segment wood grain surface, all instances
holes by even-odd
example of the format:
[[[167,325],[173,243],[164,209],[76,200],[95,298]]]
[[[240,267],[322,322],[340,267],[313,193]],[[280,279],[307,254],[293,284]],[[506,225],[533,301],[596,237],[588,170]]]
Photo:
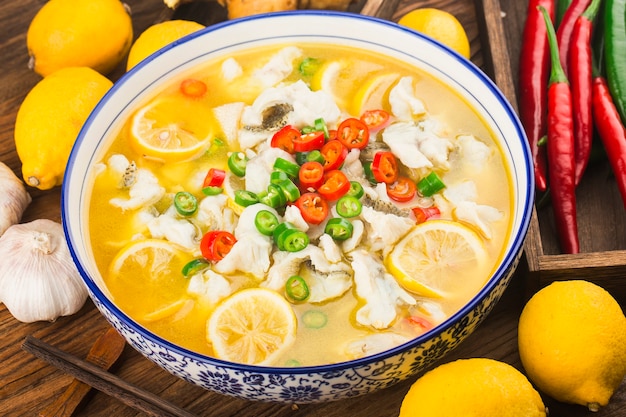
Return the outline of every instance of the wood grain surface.
[[[4,306],[0,306],[0,417],[33,416],[60,396],[72,381],[71,377],[19,348],[27,336],[32,335],[77,357],[84,358],[97,338],[109,325],[89,300],[82,310],[73,316],[60,318],[52,323],[44,322],[25,324],[14,319]],[[363,397],[330,403],[295,406],[272,403],[259,403],[223,396],[192,385],[171,375],[143,357],[131,348],[127,348],[110,371],[132,384],[157,395],[197,416],[218,417],[236,416],[317,417],[396,417],[403,398],[414,379],[408,380],[386,389]],[[457,16],[465,28],[471,41],[472,61],[498,82],[508,85],[508,97],[515,94],[522,29],[528,0],[433,0],[417,1],[401,0],[390,19],[395,20],[413,8],[429,6],[445,9]],[[0,33],[0,53],[2,70],[0,74],[0,159],[20,176],[20,162],[14,148],[13,131],[16,114],[21,102],[40,77],[27,69],[28,58],[25,37],[29,22],[46,0],[0,1],[0,14],[4,28]],[[523,263],[503,297],[490,315],[469,338],[445,358],[444,363],[458,358],[487,357],[506,362],[522,370],[517,349],[517,321],[525,300],[529,275]],[[611,179],[605,167],[596,166],[580,192],[603,191],[604,197],[597,201],[584,202],[583,215],[595,220],[583,221],[581,225],[583,248],[586,252],[626,249],[626,226],[623,209],[611,187]],[[558,403],[543,395],[551,417],[626,417],[626,382],[622,384],[609,406],[597,413],[591,413],[582,407]],[[99,391],[93,390],[75,416],[125,417],[143,415]],[[160,0],[126,0],[132,9],[135,34],[139,34],[152,24],[173,16]],[[45,192],[29,188],[33,200],[22,221],[44,218],[60,221],[60,188]],[[223,11],[213,5],[211,10],[187,8],[175,12],[187,18],[210,23],[223,18]],[[551,225],[550,214],[542,208],[538,216],[540,225],[548,230],[542,242],[542,250],[549,254],[556,254],[554,235],[549,233]],[[110,78],[115,79],[124,71],[121,66]],[[510,71],[502,71],[503,65],[510,65]],[[612,206],[607,215],[606,205]]]

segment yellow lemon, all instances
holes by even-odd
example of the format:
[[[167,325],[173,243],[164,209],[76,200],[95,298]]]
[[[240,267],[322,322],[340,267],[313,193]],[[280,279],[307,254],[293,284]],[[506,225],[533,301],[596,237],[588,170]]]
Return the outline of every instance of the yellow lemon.
[[[163,317],[173,309],[180,308],[185,299],[185,279],[182,273],[183,266],[193,257],[182,248],[175,244],[165,240],[157,239],[143,239],[128,243],[118,252],[109,265],[109,278],[107,285],[118,287],[116,293],[128,295],[128,299],[121,300],[121,305],[127,309],[131,309],[140,317],[144,316],[148,321]],[[159,292],[152,297],[141,297],[141,301],[137,299],[138,294],[144,294],[147,288],[153,288],[153,285],[147,285],[148,282],[158,282]]]
[[[211,143],[211,136],[216,130],[216,125],[211,108],[202,102],[179,94],[155,99],[138,110],[132,117],[130,123],[130,142],[135,150],[145,156],[158,160],[173,162],[189,160],[199,156],[207,150]]]
[[[349,111],[354,116],[359,117],[367,110],[374,110],[378,109],[391,110],[387,104],[389,92],[401,76],[396,73],[383,72],[381,73],[376,73],[368,77],[365,81],[356,91],[351,101],[351,105]]]
[[[217,358],[239,363],[255,365],[270,365],[294,343],[297,325],[296,317],[292,308],[283,296],[271,290],[260,288],[251,288],[238,292],[227,298],[219,304],[209,318],[207,325],[207,336],[214,349],[214,353]]]
[[[385,262],[389,270],[403,287],[408,290],[428,297],[439,297],[450,296],[462,287],[464,292],[473,291],[483,285],[487,280],[490,266],[487,261],[487,252],[481,239],[474,231],[459,223],[446,220],[431,220],[417,225],[404,237],[397,244],[387,257]]]
[[[171,20],[155,24],[146,29],[131,46],[127,62],[127,70],[129,70],[151,54],[171,43],[183,37],[206,27],[198,23],[192,21],[182,20]]]
[[[133,38],[132,22],[128,10],[120,0],[50,0],[40,9],[31,22],[27,34],[27,45],[31,61],[30,65],[38,74],[45,76],[61,68],[75,66],[87,66],[103,74],[108,74],[122,61],[128,52]]]
[[[398,23],[430,37],[440,42],[454,50],[466,58],[470,58],[470,44],[466,33],[463,27],[455,16],[445,11],[433,8],[421,8],[412,11],[401,17]]]
[[[62,184],[64,173],[71,150],[82,126],[98,102],[112,86],[112,82],[97,72],[87,67],[63,68],[45,77],[32,88],[20,106],[15,123],[14,136],[17,153],[22,163],[23,178],[28,185],[44,190],[49,189]]]
[[[453,416],[474,417],[546,417],[546,409],[539,394],[524,375],[512,366],[496,360],[484,358],[472,358],[459,360],[441,365],[423,375],[411,386],[402,403],[399,417],[449,417]]]
[[[592,283],[582,280],[555,282],[537,292],[526,304],[520,317],[518,332],[519,353],[526,373],[539,390],[559,401],[583,405],[594,411],[608,404],[609,400],[626,375],[626,317],[616,300],[604,289]]]

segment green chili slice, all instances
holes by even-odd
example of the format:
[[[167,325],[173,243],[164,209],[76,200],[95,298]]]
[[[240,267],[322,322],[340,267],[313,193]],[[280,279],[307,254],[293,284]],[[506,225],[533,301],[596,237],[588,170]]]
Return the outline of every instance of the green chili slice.
[[[210,263],[206,259],[202,258],[197,258],[199,259],[194,259],[184,265],[182,269],[182,273],[185,278],[188,278],[209,267]]]
[[[320,67],[321,63],[318,59],[310,57],[306,57],[308,58],[303,59],[299,66],[299,70],[302,75],[307,76],[312,76]]]
[[[445,185],[437,173],[433,171],[425,177],[420,180],[417,184],[417,188],[421,195],[428,197],[433,195],[444,188],[445,188]]]
[[[182,191],[175,194],[174,201],[174,205],[176,210],[180,215],[185,216],[190,216],[194,214],[198,208],[198,202],[195,196],[187,191]]]
[[[320,131],[324,132],[324,136],[327,141],[330,137],[327,125],[324,119],[323,118],[319,118],[314,121],[314,126],[316,131]]]
[[[291,180],[287,179],[287,180],[280,181],[275,183],[280,189],[288,202],[295,202],[300,196],[300,190]]]
[[[293,223],[287,222],[283,222],[278,225],[274,230],[272,235],[275,242],[278,242],[278,238],[281,234],[287,230],[292,229],[296,229],[296,227]]]
[[[222,187],[214,186],[209,186],[202,188],[203,195],[204,194],[208,196],[212,196],[220,194],[223,192],[223,188]]]
[[[295,229],[289,229],[280,234],[277,242],[279,249],[289,252],[296,252],[300,251],[304,249],[308,246],[309,242],[309,238],[307,234],[301,230]]]
[[[350,184],[350,188],[348,192],[347,191],[347,195],[355,197],[359,200],[364,194],[364,190],[362,185],[357,181],[351,181]]]
[[[304,325],[308,328],[317,329],[323,328],[327,324],[328,320],[326,313],[318,310],[307,310],[302,316],[302,321]]]
[[[372,162],[365,162],[367,163],[363,163],[363,167],[365,176],[369,182],[370,184],[375,185],[377,184],[377,180],[374,176],[372,169]]]
[[[344,218],[337,217],[329,219],[325,227],[324,232],[329,235],[335,240],[345,240],[351,237],[353,232],[353,227],[352,223],[348,220]]]
[[[362,208],[362,204],[359,199],[353,196],[349,195],[344,195],[337,201],[336,208],[337,212],[341,217],[348,218],[354,217],[358,216],[361,212]]]
[[[310,291],[308,286],[305,280],[301,276],[295,275],[289,278],[286,282],[285,287],[285,292],[289,300],[293,302],[303,302],[307,300],[310,295]]]
[[[272,171],[270,175],[270,183],[274,183],[275,184],[281,181],[288,180],[290,180],[289,176],[284,172],[282,171]]]
[[[313,150],[307,154],[305,163],[306,162],[318,162],[323,165],[325,163],[325,159],[321,152],[318,150]]]
[[[255,225],[258,231],[264,235],[268,236],[272,236],[274,231],[279,224],[278,218],[271,212],[267,210],[260,210],[255,217]]]
[[[228,166],[231,172],[235,175],[239,177],[245,176],[248,159],[246,155],[242,152],[232,152],[228,159]]]
[[[236,190],[235,192],[234,199],[237,204],[246,207],[259,202],[259,197],[254,193],[250,191],[246,190]]]
[[[286,197],[281,188],[276,184],[270,183],[267,188],[267,192],[259,196],[259,201],[273,208],[283,206],[287,203]]]
[[[298,164],[292,162],[282,158],[278,157],[275,161],[273,166],[274,170],[276,170],[284,172],[292,178],[296,178],[298,176],[299,166]]]

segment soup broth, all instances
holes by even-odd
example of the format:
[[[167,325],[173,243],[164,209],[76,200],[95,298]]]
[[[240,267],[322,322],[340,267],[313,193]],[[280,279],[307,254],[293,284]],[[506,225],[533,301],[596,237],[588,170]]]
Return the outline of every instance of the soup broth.
[[[276,366],[305,366],[334,363],[364,356],[402,344],[443,322],[477,294],[500,259],[511,227],[512,192],[509,170],[489,128],[473,108],[447,86],[421,70],[394,59],[336,45],[303,44],[264,47],[213,60],[169,81],[161,91],[136,109],[101,160],[90,199],[89,230],[95,259],[113,301],[130,317],[163,338],[191,350],[228,360],[236,360],[217,351],[209,322],[217,310],[222,314],[233,295],[252,288],[270,289],[286,300],[295,318],[295,328],[276,345],[260,338],[271,359],[240,359],[245,362]],[[433,237],[459,231],[476,259],[457,265],[442,262],[435,268],[419,272],[420,265],[398,255],[401,247],[416,247],[425,224],[436,225]],[[341,191],[322,192],[323,185],[302,184],[298,171],[306,161],[328,164],[323,173],[327,188],[333,185],[329,171],[341,171],[354,188],[362,188],[365,195],[339,201]],[[345,120],[366,120],[361,117],[367,110],[383,110],[390,119],[368,127],[369,137],[365,145],[361,132],[350,138],[351,131],[339,128]],[[255,221],[261,209],[298,232],[279,245],[276,231],[266,234]],[[308,193],[322,194],[329,213],[320,221],[305,218],[306,205],[295,198]],[[273,140],[287,125],[296,129],[301,137],[329,130],[316,145]],[[295,176],[285,178],[296,186],[297,194],[290,202],[288,183],[279,183],[285,202],[273,200],[272,178],[282,178],[296,164]],[[333,169],[330,163],[335,154],[319,151],[338,134],[345,143],[339,152],[346,160]],[[414,194],[405,194],[399,179],[406,179],[418,188]],[[441,255],[437,249],[424,248],[431,261]],[[425,178],[434,179],[434,192],[423,188]],[[266,324],[258,322],[248,326],[251,334]],[[337,201],[350,211],[344,218]],[[184,205],[195,199],[198,204],[190,209]],[[245,165],[245,176],[236,171]],[[336,219],[337,227],[326,227]]]

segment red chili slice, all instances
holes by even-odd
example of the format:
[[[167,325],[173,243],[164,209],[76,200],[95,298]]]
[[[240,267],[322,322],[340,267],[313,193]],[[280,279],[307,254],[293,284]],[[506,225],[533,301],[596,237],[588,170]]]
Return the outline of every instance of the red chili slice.
[[[226,172],[223,170],[215,168],[210,168],[204,180],[203,188],[208,187],[221,187],[225,179]]]
[[[441,214],[439,209],[436,205],[431,207],[415,207],[411,209],[416,219],[416,223],[420,224],[426,221],[431,218],[438,218]]]
[[[410,179],[406,177],[399,176],[395,182],[386,186],[388,196],[393,200],[400,202],[405,202],[409,201],[415,197],[416,193],[416,184]]]
[[[361,115],[360,120],[363,121],[370,130],[377,130],[381,129],[387,125],[390,119],[390,115],[387,111],[380,109],[375,110],[367,110]]]
[[[308,223],[313,224],[319,224],[323,222],[327,216],[329,211],[328,203],[324,200],[320,194],[312,192],[302,194],[295,203],[296,207],[298,207],[304,220]]]
[[[302,134],[293,140],[293,148],[295,152],[309,152],[313,150],[318,150],[324,145],[325,139],[325,135],[323,131],[315,131],[310,133]]]
[[[289,153],[294,153],[294,141],[300,137],[301,135],[300,131],[294,127],[290,125],[286,125],[274,134],[272,138],[270,143],[271,147],[278,148],[284,150]]]
[[[224,258],[230,251],[236,242],[237,241],[235,237],[232,233],[225,231],[208,231],[203,237],[200,244],[200,249],[203,256],[210,261],[217,262]]]
[[[372,174],[377,182],[383,182],[387,184],[393,184],[398,178],[398,169],[396,157],[392,152],[386,151],[379,151],[374,156],[371,166]]]
[[[310,161],[304,163],[300,168],[298,175],[299,179],[300,189],[308,191],[313,191],[320,187],[323,183],[324,175],[324,168],[322,164],[318,162],[314,161]]]
[[[207,85],[202,81],[194,78],[190,78],[182,81],[180,85],[180,91],[186,96],[194,98],[198,98],[203,97],[207,90]]]
[[[320,152],[324,158],[324,170],[327,171],[335,170],[340,168],[345,160],[349,152],[348,148],[343,145],[339,140],[336,139],[326,142],[320,150]]]
[[[369,130],[366,124],[359,119],[354,118],[350,118],[343,121],[339,126],[337,130],[337,139],[349,149],[354,149],[352,148],[360,149],[364,148],[367,144],[369,140]]]
[[[317,190],[319,194],[327,200],[334,201],[338,199],[349,191],[351,185],[349,180],[343,172],[339,170],[333,170],[328,172],[324,176],[324,182]]]

